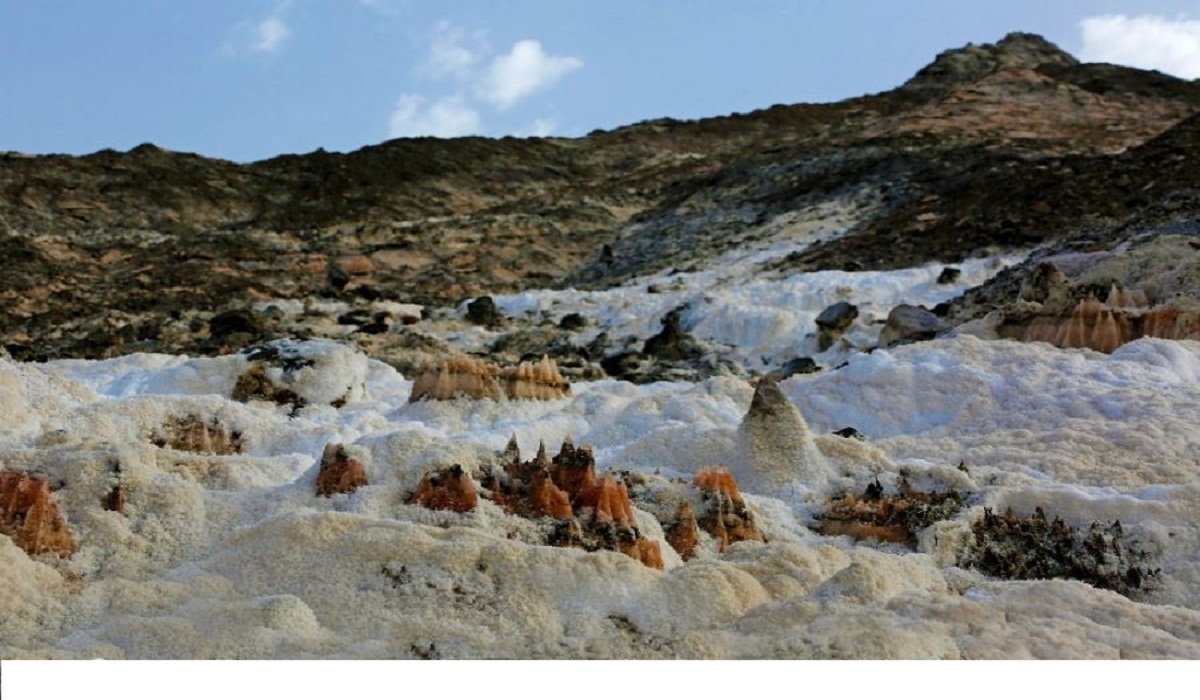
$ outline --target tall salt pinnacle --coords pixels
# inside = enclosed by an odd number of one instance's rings
[[[814,491],[823,491],[832,475],[832,469],[819,450],[801,413],[783,394],[774,379],[766,376],[757,386],[749,409],[739,425],[736,441],[737,453],[732,470],[736,479],[747,491],[769,495],[788,495],[792,487],[800,485]]]

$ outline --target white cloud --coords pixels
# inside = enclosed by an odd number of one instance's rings
[[[507,109],[531,94],[550,87],[567,74],[583,66],[581,59],[569,56],[553,56],[546,54],[537,40],[523,40],[515,44],[509,53],[495,58],[487,69],[478,90],[480,96],[501,109]]]
[[[453,96],[439,100],[426,107],[423,96],[412,94],[402,94],[398,100],[389,120],[389,138],[424,136],[447,138],[478,134],[480,130],[480,120],[478,112],[466,105],[461,96]]]
[[[531,136],[540,137],[546,137],[551,135],[557,127],[557,123],[553,119],[539,118],[534,121],[533,128],[529,131]]]
[[[1083,45],[1081,56],[1083,61],[1116,63],[1142,68],[1158,70],[1188,79],[1200,78],[1200,20],[1189,20],[1182,18],[1170,20],[1160,16],[1147,15],[1132,17],[1121,15],[1106,15],[1087,18],[1080,23]]]
[[[278,52],[292,35],[292,31],[284,17],[294,0],[281,0],[269,15],[257,22],[243,20],[232,27],[221,50],[229,56],[245,53],[257,53],[272,54]]]
[[[249,50],[266,53],[273,53],[279,50],[291,34],[291,30],[280,16],[273,15],[260,22],[256,27],[254,40],[249,45]]]
[[[437,79],[449,77],[462,82],[470,79],[483,53],[486,49],[477,33],[474,37],[475,48],[469,48],[464,44],[468,37],[462,29],[442,20],[433,31],[429,53],[425,61],[417,69],[418,74]]]

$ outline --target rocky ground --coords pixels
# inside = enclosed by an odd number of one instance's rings
[[[824,269],[895,269],[1041,245],[1086,250],[1120,246],[1131,229],[1186,227],[1199,211],[1188,193],[1195,182],[1200,84],[1113,65],[1082,64],[1036,35],[1013,34],[997,43],[948,51],[895,90],[832,104],[777,106],[750,113],[688,122],[663,119],[576,139],[412,139],[392,141],[348,154],[317,152],[241,165],[144,145],[126,153],[105,151],[83,157],[0,155],[0,253],[6,278],[0,293],[0,342],[15,359],[94,358],[143,351],[210,354],[231,351],[261,340],[343,326],[376,356],[403,355],[414,347],[438,349],[442,334],[424,331],[427,321],[462,313],[453,306],[472,297],[540,288],[609,288],[661,270],[694,270],[734,249],[793,242],[794,250],[761,262],[765,275]],[[619,365],[618,350],[588,354],[593,374]],[[294,299],[303,313],[264,312],[262,302]],[[964,301],[954,307],[954,324],[982,314]],[[553,339],[539,345],[526,337],[521,351],[550,351]]]
[[[1039,37],[1014,33],[998,43],[946,51],[898,89],[832,104],[783,106],[694,122],[658,120],[576,139],[406,139],[339,155],[321,152],[241,165],[147,146],[81,157],[0,155],[0,657],[113,658],[1200,658],[1200,491],[1196,473],[1200,320],[1200,84],[1129,68],[1081,63]]]

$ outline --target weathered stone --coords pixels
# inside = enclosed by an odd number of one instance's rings
[[[498,310],[491,296],[481,296],[468,303],[465,318],[471,323],[491,328],[501,325],[505,318]]]
[[[898,344],[930,340],[948,328],[938,316],[925,308],[906,304],[902,304],[893,308],[889,314],[878,343],[882,348]]]

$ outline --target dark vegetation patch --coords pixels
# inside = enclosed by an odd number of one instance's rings
[[[1106,524],[1095,522],[1086,527],[1072,527],[1059,518],[1049,519],[1039,506],[1031,516],[1019,517],[1009,510],[1000,515],[985,507],[984,516],[973,525],[974,545],[960,558],[960,564],[999,578],[1018,580],[1068,578],[1078,580],[1131,598],[1154,588],[1162,570],[1152,567],[1152,556],[1124,531],[1119,521]]]

